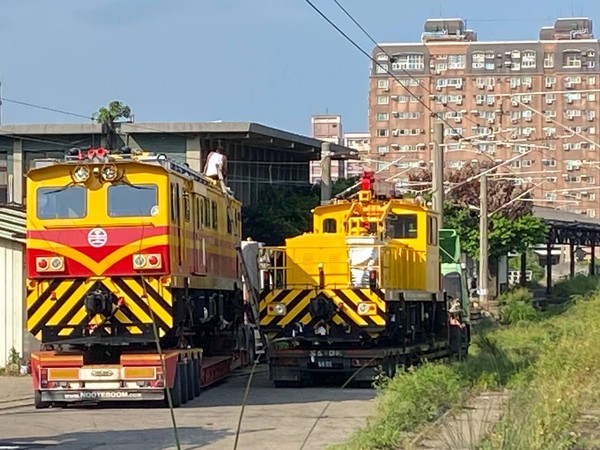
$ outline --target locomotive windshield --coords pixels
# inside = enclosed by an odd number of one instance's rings
[[[386,219],[386,234],[388,238],[404,239],[417,238],[417,214],[396,215],[392,214]]]
[[[442,285],[443,289],[447,292],[448,296],[450,296],[454,299],[461,299],[462,285],[461,274],[457,272],[452,272],[443,276]]]
[[[68,187],[47,187],[37,189],[37,217],[40,219],[57,219],[82,218],[87,215],[87,189],[80,186],[72,186]]]
[[[148,217],[154,215],[157,207],[158,201],[157,185],[151,184],[137,185],[120,184],[109,186],[107,192],[107,199],[108,215],[111,217]]]

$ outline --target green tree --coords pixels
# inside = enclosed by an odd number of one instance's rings
[[[101,107],[97,112],[93,114],[92,118],[98,123],[112,124],[119,119],[131,119],[131,111],[130,107],[126,105],[119,101],[116,100],[109,103],[108,107]]]
[[[312,230],[312,219],[311,210],[320,204],[320,185],[296,187],[283,185],[265,185],[258,189],[261,201],[243,208],[243,233],[245,237],[250,237],[257,241],[264,242],[268,245],[283,245],[286,238],[293,237]],[[358,182],[358,178],[341,179],[333,183],[331,192],[334,196]]]
[[[547,227],[542,220],[533,216],[531,198],[526,192],[531,186],[516,185],[506,177],[492,177],[488,178],[488,211],[492,213],[489,219],[488,239],[490,259],[494,259],[512,252],[522,253],[530,246],[544,242],[547,234]],[[459,171],[446,171],[443,176],[450,186],[444,207],[444,227],[456,229],[461,239],[464,251],[471,257],[479,258],[479,201],[480,191],[478,175],[485,170],[492,170],[493,164],[485,162],[467,164]],[[426,169],[409,175],[412,182],[430,183],[432,173]]]

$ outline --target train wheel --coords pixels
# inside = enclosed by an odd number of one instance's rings
[[[197,398],[200,394],[201,392],[200,371],[200,360],[195,358],[192,362],[193,370],[193,381],[194,393]]]
[[[169,393],[171,397],[172,405],[175,409],[176,408],[180,407],[182,403],[181,376],[181,371],[179,365],[177,366],[174,383],[173,387],[169,389]],[[168,399],[165,399],[166,404],[168,407]]]
[[[178,367],[177,371],[181,373],[180,384],[181,382],[181,403],[185,404],[189,401],[188,395],[189,391],[188,386],[188,373],[186,364],[182,362],[178,362],[177,367]]]
[[[36,390],[34,393],[34,405],[36,409],[44,409],[49,408],[50,404],[49,402],[44,402],[41,400],[42,396],[41,395],[41,391]]]

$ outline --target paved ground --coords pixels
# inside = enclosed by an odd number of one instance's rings
[[[171,449],[175,448],[169,410],[134,407],[122,408],[94,407],[36,410],[32,406],[30,378],[0,378],[0,449],[24,449],[57,447],[63,449],[123,449],[130,450]],[[321,449],[327,444],[343,441],[357,428],[363,425],[371,410],[375,390],[325,387],[298,389],[275,389],[270,385],[264,364],[257,369],[245,411],[237,449],[243,450],[299,449],[312,427],[316,425],[305,445],[304,449]],[[241,403],[248,377],[242,373],[206,391],[194,401],[175,411],[181,447],[187,449],[233,449]]]

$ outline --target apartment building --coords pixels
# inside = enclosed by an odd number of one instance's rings
[[[355,132],[343,133],[342,122],[342,117],[339,115],[316,115],[311,117],[312,137],[323,141],[345,146],[345,147],[355,149],[358,153],[357,158],[350,160],[332,160],[331,165],[332,180],[347,178],[358,176],[362,173],[365,166],[371,164],[370,159],[370,134],[367,132]],[[320,161],[310,161],[310,180],[311,184],[317,183],[320,179],[321,175]]]
[[[506,166],[516,183],[529,182],[537,186],[533,193],[535,203],[600,218],[599,160],[600,70],[599,61],[600,41],[592,37],[592,20],[585,18],[557,19],[554,26],[542,28],[536,41],[479,41],[476,31],[467,29],[462,19],[435,19],[426,21],[420,43],[381,44],[372,51],[378,64],[372,64],[369,94],[369,128],[371,136],[371,156],[380,158],[379,167],[393,161],[389,171],[401,183],[407,181],[406,173],[412,168],[427,167],[431,164],[432,130],[436,115],[446,120],[444,136],[446,168],[458,169],[470,160],[488,160],[500,162],[516,158]]]

